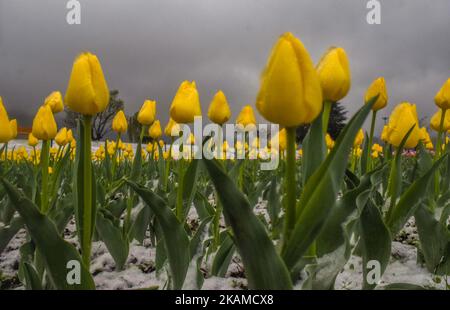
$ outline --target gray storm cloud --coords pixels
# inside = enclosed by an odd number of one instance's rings
[[[16,117],[23,126],[29,126],[35,113],[47,94],[54,90],[65,92],[73,60],[79,52],[88,50],[98,55],[101,60],[110,88],[119,90],[128,114],[133,114],[147,97],[158,101],[158,114],[163,124],[168,120],[168,109],[180,82],[184,80],[197,80],[204,113],[216,90],[222,89],[230,101],[234,118],[244,104],[254,104],[259,82],[259,76],[277,36],[289,30],[303,41],[316,62],[331,45],[345,47],[350,59],[353,85],[350,93],[343,101],[352,114],[361,105],[365,90],[372,80],[379,76],[386,76],[390,99],[389,108],[381,112],[382,116],[388,115],[394,105],[402,101],[416,102],[420,115],[430,117],[435,111],[433,100],[435,94],[450,74],[450,46],[449,25],[450,0],[398,0],[382,1],[382,25],[370,25],[366,23],[366,0],[189,0],[126,0],[80,0],[82,6],[81,25],[67,25],[66,20],[66,0],[0,0],[0,93],[11,116]]]

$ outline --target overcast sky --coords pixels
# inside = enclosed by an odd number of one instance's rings
[[[366,0],[85,0],[81,0],[81,25],[68,25],[66,21],[66,0],[0,0],[0,93],[11,117],[17,117],[22,126],[29,126],[33,116],[47,94],[54,90],[65,92],[73,61],[77,54],[86,50],[97,54],[100,59],[110,88],[119,90],[121,98],[125,101],[127,114],[133,114],[147,97],[157,100],[158,115],[164,125],[168,118],[168,110],[179,84],[184,80],[196,80],[204,113],[217,89],[223,89],[230,102],[234,118],[244,104],[254,104],[259,85],[259,77],[272,47],[280,34],[290,31],[302,40],[316,63],[327,48],[332,45],[344,47],[349,56],[352,73],[352,89],[343,102],[352,114],[361,104],[365,90],[372,80],[380,76],[386,77],[390,97],[389,108],[381,112],[381,116],[387,115],[398,102],[407,101],[417,103],[420,116],[431,116],[436,109],[433,103],[434,95],[450,74],[450,0],[382,0],[382,25],[368,25],[366,21]]]

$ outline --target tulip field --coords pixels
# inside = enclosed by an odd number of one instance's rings
[[[196,81],[182,81],[169,107],[150,99],[145,101],[137,115],[141,133],[138,143],[127,143],[128,121],[123,111],[118,111],[110,125],[113,135],[102,141],[91,141],[92,119],[107,108],[110,100],[109,87],[101,66],[115,66],[100,62],[101,56],[85,52],[75,58],[64,95],[57,91],[50,94],[36,112],[28,140],[17,141],[18,122],[9,116],[8,98],[0,97],[0,283],[2,289],[193,289],[224,288],[286,290],[333,289],[450,289],[450,259],[450,78],[436,87],[436,97],[429,100],[437,112],[427,124],[419,121],[421,115],[413,102],[389,102],[389,82],[380,77],[367,87],[366,96],[353,105],[359,106],[335,140],[327,131],[333,105],[345,98],[351,88],[351,62],[343,48],[330,48],[316,65],[301,41],[289,32],[279,37],[262,72],[259,89],[254,102],[237,111],[228,103],[225,93],[219,90],[212,99],[202,121],[215,125],[215,134],[199,137],[187,131],[203,113]],[[67,109],[78,114],[76,128],[58,128],[54,115]],[[280,130],[265,138],[258,129],[257,115]],[[381,121],[376,114],[389,105],[394,108],[382,131],[375,130]],[[224,138],[227,124],[235,124],[242,140],[231,141]],[[408,253],[408,271],[399,276],[402,251]],[[169,110],[170,120],[165,127],[157,117],[161,110]],[[297,127],[309,124],[306,137],[300,141],[296,135]],[[205,149],[211,149],[214,158],[204,156]],[[277,163],[269,169],[262,167],[269,162]]]

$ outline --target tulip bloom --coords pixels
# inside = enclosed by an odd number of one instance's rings
[[[154,122],[156,114],[156,101],[148,100],[146,100],[140,110],[138,114],[137,119],[140,124],[145,126],[149,126]]]
[[[430,123],[430,127],[437,132],[447,132],[450,128],[450,112],[445,113],[445,117],[443,122],[442,123],[442,129],[441,126],[442,113],[443,113],[442,109],[439,109],[433,116],[431,119]]]
[[[82,53],[75,59],[65,97],[65,102],[72,111],[85,115],[94,115],[104,111],[109,103],[109,91],[98,57],[90,53]]]
[[[66,145],[70,142],[69,140],[70,138],[68,132],[69,134],[69,132],[65,126],[64,128],[60,129],[55,138],[55,142],[60,146],[64,146]]]
[[[46,141],[54,139],[57,133],[57,126],[50,106],[44,106],[40,107],[33,121],[32,129],[32,133],[37,139]]]
[[[158,120],[156,120],[149,129],[149,134],[151,138],[155,140],[159,139],[162,135],[162,129],[161,131],[160,121]]]
[[[345,51],[343,48],[336,47],[328,49],[327,53],[322,58],[317,67],[318,74],[322,89],[324,99],[333,102],[337,102],[346,96],[350,89],[351,85],[351,76],[349,62]]]
[[[286,33],[279,38],[273,49],[267,65],[262,75],[261,82],[261,86],[257,98],[256,105],[258,110],[264,118],[271,122],[275,123],[288,127],[295,127],[304,124],[309,124],[319,115],[322,109],[322,92],[317,74],[310,56],[308,52],[300,40],[295,37],[292,33]]]
[[[249,105],[243,107],[236,120],[236,123],[245,127],[249,125],[256,125],[256,121],[254,113],[252,107]]]
[[[120,110],[115,116],[112,122],[112,128],[115,132],[119,134],[119,135],[126,132],[128,127],[127,120],[123,111],[124,110]]]
[[[372,83],[367,90],[365,96],[365,103],[369,102],[372,98],[378,95],[379,96],[377,100],[372,107],[372,111],[377,111],[382,109],[386,106],[388,101],[388,97],[385,80],[382,76],[374,81]]]
[[[17,121],[18,120],[14,119],[9,122],[9,123],[11,130],[11,140],[16,138],[18,133],[17,125]]]
[[[435,102],[437,106],[444,110],[450,109],[450,77],[444,84],[435,97]]]
[[[179,131],[179,125],[171,118],[170,117],[169,121],[164,130],[165,135],[171,137],[172,137],[172,132],[174,128]]]
[[[209,107],[208,112],[208,118],[213,122],[217,124],[222,125],[228,121],[230,119],[231,115],[231,111],[227,101],[227,99],[224,93],[220,90],[215,94],[215,95]]]
[[[52,110],[53,114],[56,114],[63,111],[64,109],[63,101],[61,93],[58,91],[54,91],[56,92],[52,92],[45,100],[44,105],[46,105],[50,106],[51,110]]]
[[[195,116],[201,116],[201,110],[199,96],[196,86],[195,82],[184,81],[181,84],[173,100],[172,104],[170,108],[170,117],[174,119],[178,123],[192,123]]]
[[[32,147],[36,147],[38,145],[39,141],[36,137],[34,137],[32,133],[29,133],[28,138],[28,145]]]
[[[355,149],[362,145],[362,144],[364,140],[364,133],[362,129],[360,129],[357,134],[354,141],[353,146]]]
[[[386,137],[389,143],[397,147],[398,147],[405,136],[412,127],[415,126],[413,130],[409,136],[405,144],[405,148],[412,148],[416,147],[422,136],[419,126],[419,123],[415,104],[405,102],[396,106],[390,116],[388,126],[386,130]]]
[[[6,110],[4,107],[3,102],[1,96],[0,99],[0,143],[5,143],[9,142],[12,138],[13,134],[8,115]]]

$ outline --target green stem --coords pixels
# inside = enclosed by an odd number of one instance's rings
[[[368,151],[366,155],[366,171],[370,171],[371,163],[371,151],[373,140],[374,132],[375,128],[377,111],[373,111],[372,113],[372,117],[370,131],[369,139],[368,144]]]
[[[324,108],[322,116],[322,122],[324,136],[327,133],[328,129],[329,120],[332,107],[332,102],[327,100],[325,101],[324,102]]]
[[[178,219],[180,222],[182,221],[184,216],[183,213],[183,193],[184,173],[184,169],[183,165],[184,159],[180,157],[178,165],[178,185],[176,201],[176,215]]]
[[[440,156],[442,149],[442,140],[443,130],[446,112],[447,112],[447,109],[442,109],[441,112],[441,117],[440,122],[438,135],[437,139],[437,143],[436,147],[437,147],[435,160],[436,159],[437,160]]]
[[[49,157],[49,141],[45,140],[46,141],[42,141],[41,160],[41,169],[42,173],[41,186],[41,209],[42,213],[46,214],[48,210],[48,179]]]
[[[91,123],[92,117],[85,114],[83,118],[84,130],[82,139],[83,149],[82,159],[83,167],[83,191],[84,195],[83,200],[84,204],[83,209],[83,233],[82,256],[85,267],[90,265],[91,240],[92,234],[91,230],[92,224],[92,204],[93,200],[92,185],[92,174],[91,151]]]
[[[112,160],[113,161],[112,166],[112,174],[113,180],[115,179],[115,175],[117,163],[117,156],[119,148],[119,143],[121,136],[119,133],[116,140],[115,148]]]
[[[295,174],[296,170],[295,153],[295,147],[296,127],[290,127],[286,128],[287,136],[286,164],[285,179],[286,200],[285,211],[286,213],[285,218],[284,239],[286,243],[289,239],[291,234],[294,228],[296,220],[296,179]]]

